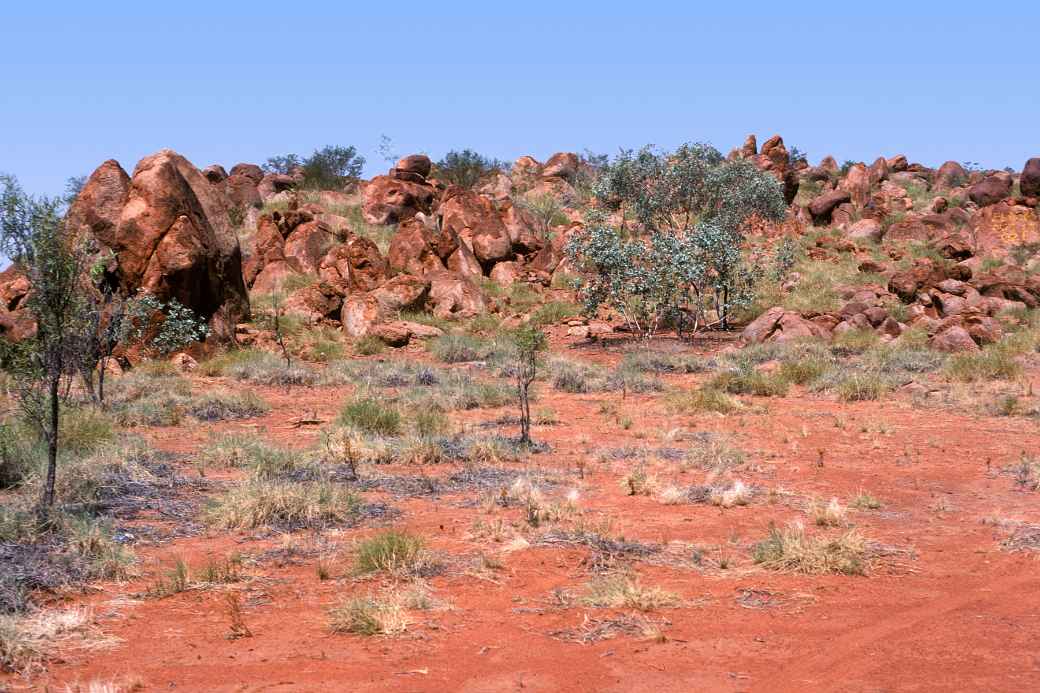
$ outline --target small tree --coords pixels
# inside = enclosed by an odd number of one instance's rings
[[[129,301],[110,287],[102,286],[88,295],[85,316],[85,329],[81,332],[79,352],[81,357],[79,365],[82,379],[85,387],[93,400],[103,407],[105,394],[104,386],[107,367],[117,348],[124,340],[131,325],[129,319]],[[94,372],[97,372],[97,387],[94,386]]]
[[[0,244],[3,250],[25,273],[32,288],[25,305],[36,321],[36,333],[13,365],[19,404],[27,419],[37,427],[47,444],[47,471],[39,506],[41,521],[46,519],[54,501],[59,444],[61,387],[63,380],[75,375],[81,363],[79,349],[87,322],[84,279],[86,253],[66,231],[63,200],[29,197],[12,176],[0,176]]]
[[[461,151],[451,150],[440,160],[435,165],[434,175],[447,182],[469,190],[474,187],[482,180],[494,172],[506,169],[507,165],[499,160],[483,156],[469,148]]]
[[[303,174],[302,187],[319,190],[340,188],[360,178],[365,160],[353,146],[344,146],[328,145],[313,152],[309,157],[303,158],[295,154],[288,154],[268,158],[264,168],[270,173],[290,174],[299,169]]]
[[[529,325],[525,325],[516,330],[513,337],[514,346],[516,350],[516,381],[520,412],[520,421],[521,427],[520,440],[521,444],[528,445],[532,443],[530,432],[531,419],[529,401],[529,390],[537,374],[538,354],[546,348],[547,339],[544,333],[536,327]]]
[[[781,220],[787,212],[779,184],[771,175],[757,170],[749,161],[726,161],[717,150],[705,144],[687,144],[671,153],[658,153],[649,145],[638,152],[624,151],[604,168],[593,189],[602,208],[619,213],[619,225],[611,226],[601,210],[589,216],[586,229],[571,240],[567,254],[586,273],[581,287],[587,313],[592,313],[604,303],[619,311],[632,329],[649,339],[667,317],[674,320],[680,333],[691,318],[694,329],[710,323],[727,329],[730,310],[749,301],[757,269],[744,262],[741,250],[746,223],[753,214],[768,220]],[[713,311],[715,320],[708,320],[705,309]],[[629,217],[636,223],[627,227]]]
[[[358,154],[354,146],[338,146],[328,145],[316,151],[303,162],[304,187],[315,189],[329,189],[341,187],[360,178],[365,161],[364,157]]]

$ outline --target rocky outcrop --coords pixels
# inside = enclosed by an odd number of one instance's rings
[[[364,186],[362,193],[362,211],[365,221],[371,224],[385,225],[398,223],[414,216],[419,212],[430,213],[434,206],[437,191],[432,185],[389,176],[376,176]]]
[[[1019,180],[1021,195],[1028,197],[1040,197],[1040,157],[1029,159],[1024,166]]]
[[[980,207],[995,204],[1008,197],[1011,191],[1012,181],[1009,175],[992,174],[970,187],[968,192],[970,199]]]
[[[850,193],[845,190],[833,190],[817,197],[810,203],[808,208],[814,225],[825,225],[830,224],[833,211],[841,204],[850,201],[851,197]]]
[[[223,195],[202,173],[183,157],[170,150],[163,150],[140,161],[128,183],[124,171],[113,161],[104,162],[92,175],[70,210],[70,221],[79,229],[88,231],[115,256],[114,274],[122,291],[129,295],[143,289],[163,302],[175,298],[209,323],[215,337],[223,339],[233,339],[234,326],[248,315],[249,305],[243,278],[239,243],[228,221],[228,208]]]

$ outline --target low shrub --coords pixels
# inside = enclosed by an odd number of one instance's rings
[[[338,418],[338,422],[343,425],[353,427],[366,433],[386,435],[390,436],[400,434],[402,426],[402,416],[395,406],[385,404],[383,400],[370,396],[357,396],[346,404],[342,409]]]
[[[419,576],[427,573],[432,565],[432,559],[422,538],[411,534],[394,530],[390,530],[376,535],[359,543],[356,549],[354,565],[354,574],[365,575],[378,572],[384,573],[397,577]]]

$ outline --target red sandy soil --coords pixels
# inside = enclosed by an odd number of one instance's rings
[[[373,522],[320,535],[332,546],[333,580],[318,580],[316,556],[246,566],[247,582],[155,599],[140,596],[180,556],[193,566],[236,552],[251,556],[289,543],[314,547],[316,534],[208,533],[137,548],[141,577],[127,584],[102,584],[98,592],[74,601],[93,605],[103,631],[121,641],[110,649],[89,653],[73,650],[30,683],[9,678],[8,685],[55,689],[95,681],[134,682],[144,690],[215,691],[303,690],[488,691],[841,691],[1040,690],[1040,567],[1036,553],[1007,551],[999,544],[1011,531],[992,519],[1040,522],[1039,494],[1021,490],[1001,468],[1038,449],[1037,423],[1028,419],[983,417],[936,408],[917,409],[906,396],[894,394],[879,402],[845,404],[796,388],[786,398],[754,399],[752,411],[730,416],[669,414],[662,395],[562,394],[543,387],[536,409],[549,405],[558,413],[559,425],[535,427],[535,437],[553,445],[551,453],[533,456],[528,466],[561,472],[566,482],[553,495],[576,489],[584,516],[591,521],[611,519],[616,535],[648,542],[697,544],[709,559],[701,567],[643,560],[631,564],[643,582],[679,593],[684,604],[647,613],[663,637],[624,634],[585,645],[550,634],[629,612],[560,604],[553,590],[580,592],[590,577],[585,546],[537,546],[501,553],[503,545],[469,533],[475,521],[501,518],[522,525],[519,508],[496,508],[490,516],[476,494],[404,499],[365,493],[367,500],[384,500],[403,514],[386,525],[421,534],[450,567],[428,583],[451,608],[411,613],[415,623],[400,637],[367,637],[330,633],[326,610],[345,597],[376,591],[384,582],[348,577],[350,542],[380,530]],[[626,495],[619,482],[632,461],[598,461],[599,448],[689,446],[692,442],[662,442],[665,431],[724,431],[747,454],[750,466],[735,475],[755,487],[790,491],[778,500],[757,495],[748,506],[723,509],[709,505],[665,505],[651,497]],[[804,510],[807,500],[838,498],[846,504],[863,489],[883,501],[881,510],[849,510],[850,520],[865,536],[901,551],[879,559],[867,576],[801,575],[764,570],[751,560],[751,545],[766,536],[770,524],[802,519],[810,532],[838,536],[844,529],[815,528]],[[295,429],[288,422],[304,412],[331,421],[351,388],[255,388],[273,407],[268,415],[250,421],[145,432],[158,448],[192,455],[214,431],[248,430],[282,445],[307,446],[318,441],[317,427]],[[250,637],[229,641],[226,589],[239,589]],[[703,472],[678,473],[673,464],[649,455],[648,468],[662,483],[703,484]],[[458,413],[456,421],[475,423],[514,413],[508,408]],[[479,574],[470,568],[480,553],[497,554],[504,567]],[[634,421],[627,431],[599,409],[605,401]],[[691,386],[703,376],[668,376],[669,386]],[[213,383],[235,387],[219,379],[195,379],[196,390]],[[424,470],[431,475],[451,473],[448,465]],[[416,467],[393,470],[416,475]],[[187,462],[181,473],[197,474]],[[585,462],[584,480],[575,472]]]

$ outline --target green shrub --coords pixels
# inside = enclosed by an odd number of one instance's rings
[[[401,415],[396,407],[386,405],[379,399],[368,396],[359,396],[348,402],[341,411],[337,421],[343,425],[350,426],[366,433],[385,435],[398,435],[401,431]]]
[[[354,568],[355,574],[362,575],[381,572],[398,577],[422,575],[432,564],[431,558],[421,537],[394,530],[390,530],[360,542],[357,547]]]

